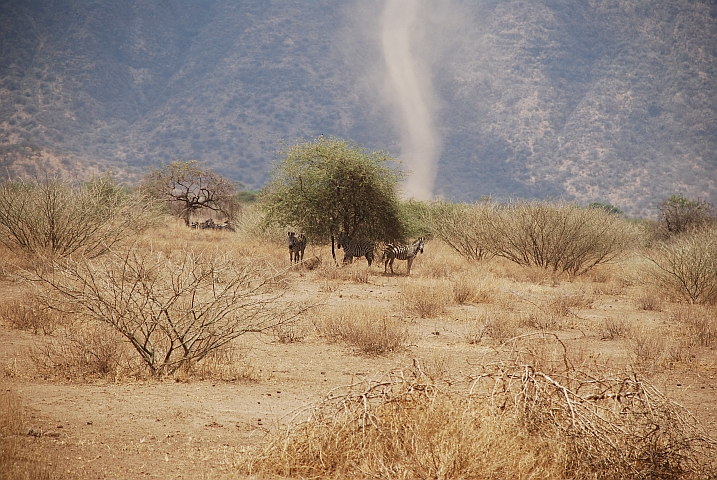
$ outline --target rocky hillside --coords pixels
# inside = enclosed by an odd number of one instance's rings
[[[633,215],[653,216],[658,201],[676,192],[717,203],[717,2],[705,0],[504,1],[492,0],[353,0],[333,1],[129,0],[125,2],[91,2],[76,0],[0,0],[0,175],[4,177],[60,170],[81,177],[111,168],[120,179],[137,180],[147,168],[178,159],[198,159],[249,188],[261,187],[282,145],[324,134],[351,139],[371,150],[389,150],[414,173],[406,191],[418,197],[437,196],[468,202],[489,194],[495,198],[559,198],[610,203]]]

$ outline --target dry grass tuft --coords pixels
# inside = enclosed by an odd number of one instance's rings
[[[102,378],[116,378],[127,376],[131,369],[138,373],[143,372],[140,366],[131,364],[132,350],[121,335],[104,324],[75,322],[57,330],[52,337],[46,337],[30,350],[30,357],[40,374],[49,377],[61,377],[72,380],[82,380]]]
[[[291,323],[287,324],[282,324],[278,325],[273,328],[273,333],[278,342],[282,344],[297,343],[301,342],[306,338],[308,331],[308,327],[305,325],[297,323]]]
[[[623,338],[629,335],[631,331],[630,323],[625,318],[621,317],[616,318],[608,317],[603,320],[600,333],[602,340],[613,340],[617,338]]]
[[[659,372],[668,367],[672,367],[676,363],[690,363],[695,357],[690,342],[683,338],[676,338],[663,330],[642,328],[633,330],[629,340],[635,369],[645,374],[650,374]]]
[[[406,282],[400,295],[403,307],[408,313],[417,315],[423,318],[430,318],[435,317],[443,313],[454,297],[453,284],[447,280],[429,279],[431,280],[413,280]]]
[[[692,344],[710,348],[717,346],[717,308],[713,307],[707,307],[696,305],[681,306],[671,315],[671,319],[676,321],[686,327],[685,334]]]
[[[50,334],[55,331],[58,327],[69,322],[67,315],[61,313],[50,309],[43,305],[36,299],[31,298],[26,301],[10,301],[0,304],[0,318],[12,327],[17,329],[31,332],[37,334]]]
[[[223,348],[211,351],[202,360],[195,362],[188,362],[172,375],[176,382],[188,383],[194,381],[212,380],[217,381],[239,381],[249,383],[257,383],[262,379],[257,367],[247,357],[247,351],[233,345],[228,345]]]
[[[652,311],[658,312],[662,311],[663,305],[662,297],[656,294],[651,292],[647,292],[637,297],[636,301],[636,306],[639,310]]]
[[[55,462],[49,462],[47,457],[42,458],[28,451],[23,438],[27,438],[27,432],[24,425],[22,404],[17,395],[3,387],[0,391],[0,477],[4,480],[52,480],[62,478],[54,469],[47,465]]]
[[[610,374],[577,371],[570,365],[564,348],[562,359],[547,371],[518,360],[527,345],[519,340],[493,362],[485,362],[467,378],[446,380],[426,374],[419,360],[407,368],[395,370],[379,380],[366,380],[333,390],[323,401],[299,413],[285,429],[277,430],[260,449],[250,452],[238,467],[249,475],[312,478],[518,478],[593,479],[598,473],[601,479],[646,478],[710,478],[717,473],[714,461],[715,444],[684,408],[668,400],[646,381],[632,374]]]
[[[406,346],[409,340],[409,334],[407,328],[390,316],[388,312],[357,305],[346,305],[338,308],[325,309],[316,321],[317,330],[331,340],[344,342],[357,348],[362,354],[376,355],[398,351]]]

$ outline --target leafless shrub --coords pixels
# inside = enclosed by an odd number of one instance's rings
[[[685,198],[681,193],[679,194],[670,196],[659,204],[659,208],[661,215],[658,232],[666,237],[696,230],[717,222],[717,212],[714,205],[704,200],[699,199],[698,200]]]
[[[615,318],[611,317],[608,317],[603,320],[601,330],[601,338],[604,340],[613,340],[617,338],[622,338],[628,336],[631,330],[629,323],[622,317]]]
[[[130,239],[156,223],[159,216],[152,203],[146,197],[123,191],[109,179],[103,178],[74,189],[57,179],[29,182],[5,182],[0,185],[0,242],[9,248],[20,250],[32,255],[65,256],[81,254],[90,257],[96,257],[114,246]]]
[[[386,312],[355,305],[344,308],[326,310],[315,326],[325,336],[334,341],[340,341],[356,347],[364,354],[374,355],[397,351],[405,346],[409,338],[408,330]]]
[[[31,298],[26,301],[10,301],[0,304],[0,318],[7,322],[11,327],[22,330],[29,331],[36,334],[42,333],[47,334],[54,332],[57,327],[68,322],[67,316],[61,313],[48,308],[36,299]]]
[[[480,260],[490,257],[493,239],[493,233],[490,228],[492,222],[487,220],[495,214],[496,206],[491,203],[484,203],[469,205],[463,205],[447,203],[437,203],[426,209],[424,221],[430,230],[432,236],[443,241],[462,256],[470,260]]]
[[[708,304],[717,302],[717,228],[698,231],[678,237],[666,243],[659,244],[645,254],[650,262],[650,267],[647,272],[648,279],[667,296],[686,300],[691,303]]]
[[[492,251],[495,255],[503,257],[520,265],[534,265],[557,272],[564,272],[573,275],[584,274],[596,266],[610,261],[622,254],[632,245],[635,233],[631,225],[622,217],[598,208],[584,208],[567,203],[531,202],[518,202],[502,207],[497,215],[490,216],[486,221],[492,222],[486,227],[491,230],[494,241]]]
[[[187,362],[199,361],[210,352],[247,333],[264,333],[279,325],[289,323],[310,306],[280,301],[283,292],[261,268],[251,263],[240,263],[220,254],[181,252],[169,254],[140,249],[135,246],[124,252],[114,252],[94,260],[72,259],[51,262],[52,268],[40,269],[27,276],[48,304],[58,308],[69,303],[75,305],[79,313],[99,322],[104,322],[127,338],[153,375],[171,374]]]
[[[259,449],[250,452],[240,465],[243,474],[311,478],[523,478],[619,479],[628,478],[709,478],[717,472],[714,462],[715,445],[687,410],[670,401],[645,380],[631,373],[577,372],[564,357],[548,372],[517,360],[516,354],[526,346],[521,340],[492,362],[482,363],[468,378],[445,380],[427,375],[419,362],[377,380],[366,380],[333,390],[324,400],[298,413],[286,428],[276,430]]]
[[[57,330],[53,336],[46,337],[30,350],[30,356],[40,374],[49,377],[60,377],[68,379],[119,378],[129,371],[131,349],[123,337],[106,325],[93,322],[83,324],[76,322]]]
[[[693,344],[705,347],[714,347],[717,343],[717,311],[713,308],[694,305],[679,308],[671,315],[671,319],[680,323],[685,327],[685,335],[690,339]]]
[[[434,317],[444,312],[453,297],[452,283],[444,280],[417,280],[410,283],[406,283],[401,294],[402,303],[407,312],[416,314],[423,318],[427,318]]]

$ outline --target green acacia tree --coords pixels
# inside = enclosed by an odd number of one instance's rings
[[[397,188],[398,183],[404,176],[393,157],[389,154],[381,151],[369,153],[355,143],[340,139],[321,136],[312,141],[298,143],[281,152],[283,158],[272,170],[270,180],[262,192],[262,202],[268,223],[295,227],[303,231],[314,243],[328,243],[332,235],[344,230],[349,236],[358,236],[381,241],[397,240],[405,237],[405,226],[401,216]]]

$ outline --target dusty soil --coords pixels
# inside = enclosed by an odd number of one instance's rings
[[[246,352],[245,360],[256,368],[256,381],[217,382],[201,381],[93,381],[45,379],[35,373],[27,350],[42,337],[0,324],[0,387],[19,394],[27,411],[27,445],[70,479],[198,478],[239,478],[235,465],[247,448],[260,444],[271,428],[286,422],[303,407],[322,398],[333,388],[367,376],[379,376],[391,369],[410,365],[413,358],[444,362],[457,376],[470,370],[492,346],[489,338],[476,345],[466,342],[466,319],[477,315],[486,304],[472,303],[465,305],[453,305],[437,318],[422,318],[402,313],[398,306],[396,316],[411,330],[411,344],[400,352],[379,356],[360,355],[350,346],[330,342],[311,327],[312,318],[305,318],[306,337],[295,343],[281,343],[273,336],[243,338],[241,343]],[[667,303],[660,311],[639,310],[634,304],[635,287],[627,286],[611,293],[609,288],[589,282],[529,280],[525,278],[504,280],[509,286],[494,309],[524,310],[560,291],[589,291],[594,299],[586,308],[570,310],[578,322],[555,331],[567,345],[590,356],[601,356],[606,363],[630,362],[629,339],[603,340],[598,325],[606,318],[624,317],[634,324],[670,328]],[[401,290],[430,276],[431,266],[425,256],[415,261],[410,279],[399,266],[396,276],[383,275],[383,267],[372,266],[368,283],[358,283],[349,279],[330,280],[341,285],[328,296],[321,286],[326,282],[317,272],[290,271],[292,294],[327,297],[330,304],[338,305],[342,302],[389,306],[395,304]],[[717,352],[702,348],[689,362],[658,368],[650,379],[665,393],[691,410],[713,436],[717,438]],[[0,296],[17,295],[16,286],[6,281],[0,285]],[[365,270],[365,261],[361,260],[345,269]],[[499,276],[501,267],[491,267]]]

